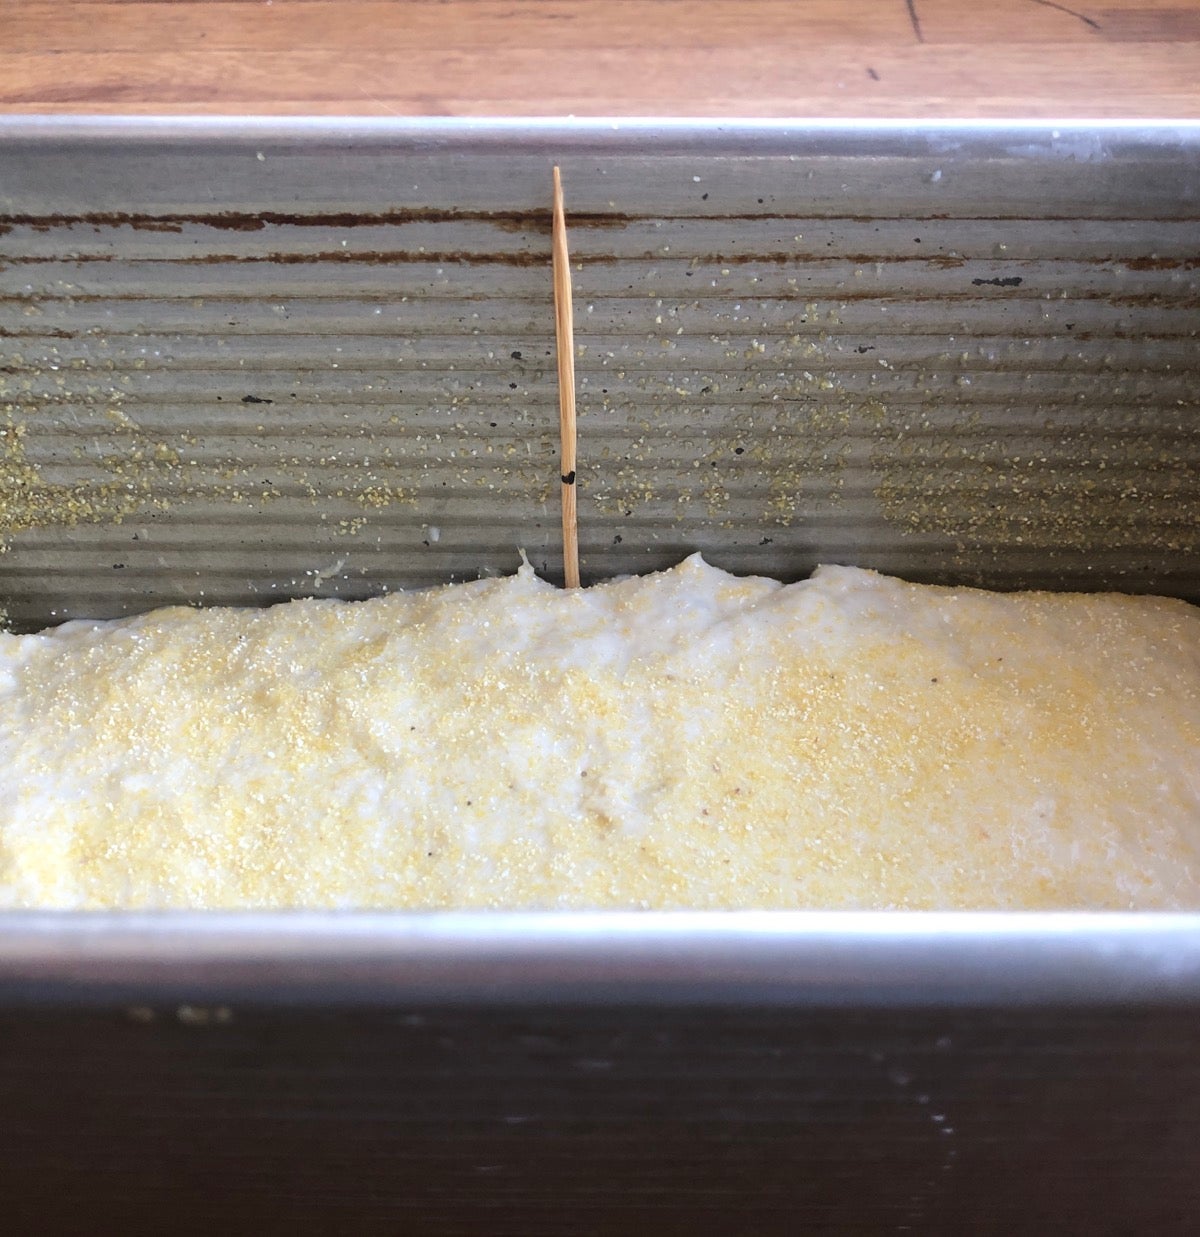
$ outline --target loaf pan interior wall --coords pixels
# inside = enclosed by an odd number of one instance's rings
[[[723,568],[798,578],[821,562],[855,563],[918,579],[1001,587],[1114,588],[1200,598],[1200,351],[1200,129],[633,127],[51,124],[14,120],[0,137],[0,605],[22,630],[75,616],[108,617],[168,604],[258,604],[296,595],[356,597],[514,569],[521,549],[549,579],[560,578],[558,427],[550,266],[550,166],[562,164],[576,284],[581,562],[586,580],[665,567],[697,549]]]

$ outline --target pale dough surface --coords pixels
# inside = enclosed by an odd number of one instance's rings
[[[913,585],[854,568],[824,568],[799,585],[730,576],[695,557],[662,574],[563,593],[523,569],[514,577],[354,603],[302,600],[259,611],[171,609],[116,623],[72,623],[38,636],[0,635],[0,905],[38,907],[1200,908],[1200,611],[1181,602],[1110,595],[996,594]]]

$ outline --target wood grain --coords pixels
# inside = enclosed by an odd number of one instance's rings
[[[0,77],[0,111],[31,112],[485,115],[1001,116],[1200,117],[1200,0],[1131,0],[1095,8],[1086,0],[779,0],[525,0],[173,0],[8,0],[0,8],[5,71]]]

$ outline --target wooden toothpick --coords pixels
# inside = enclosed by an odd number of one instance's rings
[[[574,348],[572,290],[560,169],[556,165],[553,170],[553,273],[556,325],[556,339],[560,413],[563,558],[565,584],[568,589],[580,586],[577,516],[575,363]]]

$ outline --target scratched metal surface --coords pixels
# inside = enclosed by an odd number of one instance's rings
[[[1200,127],[742,126],[47,121],[11,118],[0,124],[0,607],[23,628],[71,616],[109,616],[176,602],[258,603],[301,594],[356,596],[513,569],[522,548],[550,578],[558,574],[557,423],[549,253],[549,166],[564,166],[576,291],[582,565],[587,579],[663,567],[697,548],[722,567],[798,578],[820,561],[856,563],[919,579],[1015,586],[1118,588],[1199,597],[1200,503]]]
[[[8,1231],[59,1234],[340,1234],[435,1237],[692,1237],[696,1233],[760,1237],[809,1234],[1007,1237],[1011,1234],[1194,1235],[1198,1191],[1194,1156],[1200,1121],[1200,1025],[1191,1009],[1148,1019],[1141,1010],[1035,1011],[826,1011],[410,1007],[387,1011],[136,1006],[127,1011],[0,1013],[0,1040],[18,1068],[0,1073]]]

